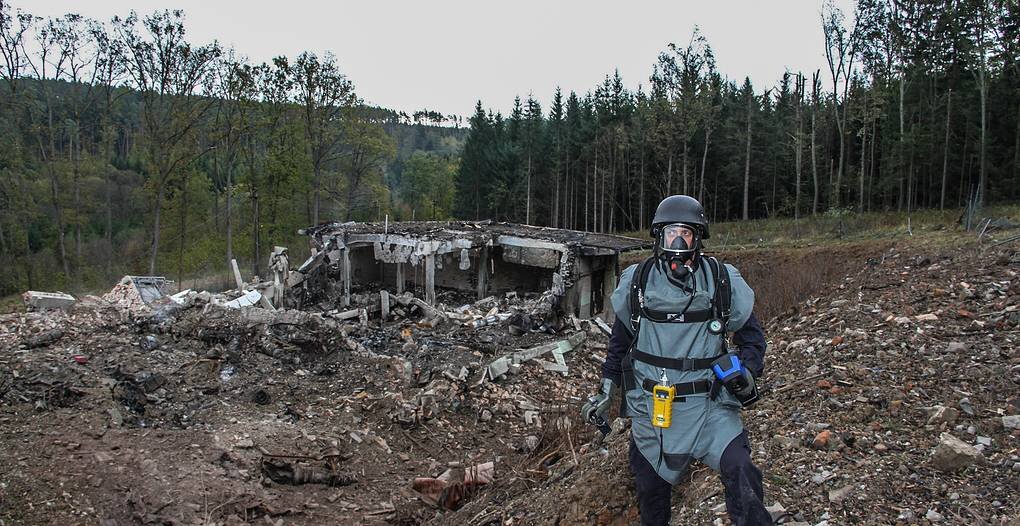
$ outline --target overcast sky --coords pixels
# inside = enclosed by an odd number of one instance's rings
[[[144,15],[155,10],[180,8],[186,12],[190,40],[201,44],[215,39],[259,63],[281,54],[293,57],[304,50],[333,52],[361,98],[369,103],[410,113],[423,108],[469,116],[477,99],[485,106],[506,113],[516,95],[526,98],[530,92],[547,108],[556,87],[584,94],[618,68],[628,88],[646,84],[658,54],[671,42],[686,44],[697,24],[715,51],[718,68],[728,78],[740,80],[749,75],[757,90],[775,84],[785,70],[809,72],[821,67],[826,72],[820,17],[821,0],[740,1],[676,0],[670,2],[589,0],[585,1],[383,0],[352,2],[185,0],[12,0],[12,5],[40,16],[57,16],[71,11],[102,20],[134,10]],[[836,4],[849,11],[850,0],[838,0]]]

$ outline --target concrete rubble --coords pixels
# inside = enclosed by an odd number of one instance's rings
[[[348,524],[629,524],[638,518],[627,461],[628,422],[614,418],[607,437],[579,421],[578,407],[598,384],[612,321],[605,294],[624,262],[617,251],[632,241],[494,223],[378,224],[346,223],[308,229],[314,255],[291,263],[287,250],[274,247],[267,281],[250,280],[227,292],[180,291],[163,278],[127,276],[104,297],[84,296],[69,308],[0,315],[0,457],[4,523],[173,524]],[[765,478],[768,509],[780,524],[1005,523],[1019,511],[1012,482],[1020,471],[1020,400],[1017,396],[1020,326],[1016,262],[999,254],[886,248],[842,255],[853,273],[782,309],[766,323],[770,344],[762,401],[744,415]],[[696,464],[678,492],[673,524],[726,524],[722,488],[708,468]],[[768,280],[773,256],[752,256],[737,265],[753,284]]]
[[[24,303],[29,310],[42,311],[53,309],[66,309],[71,307],[77,300],[71,295],[59,292],[52,293],[48,292],[32,291],[27,291],[22,295]]]

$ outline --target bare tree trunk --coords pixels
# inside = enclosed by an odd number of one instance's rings
[[[798,74],[797,79],[797,102],[795,108],[796,117],[795,148],[795,220],[799,220],[799,208],[801,197],[802,157],[802,135],[803,131],[802,112],[802,108],[804,89],[804,80],[803,75]]]
[[[898,169],[899,173],[899,187],[900,193],[898,210],[902,210],[903,206],[904,176],[903,172],[904,168],[905,133],[904,112],[905,84],[905,73],[901,73],[899,85],[899,128],[900,133],[898,149],[899,165]]]
[[[987,85],[985,67],[984,50],[982,49],[981,65],[979,73],[980,109],[981,127],[979,159],[979,167],[977,193],[977,206],[980,207],[984,205],[986,201],[986,189],[987,185],[986,176],[986,150],[987,140],[986,136],[987,130]]]
[[[186,221],[188,205],[187,200],[188,193],[187,190],[187,178],[185,175],[181,188],[182,194],[181,198],[180,217],[180,227],[181,231],[178,254],[177,270],[177,288],[179,293],[182,289],[183,285],[183,272],[184,250],[187,240]]]
[[[314,170],[312,214],[312,225],[319,225],[320,195],[321,172],[319,166],[315,166]]]
[[[947,91],[947,103],[946,120],[943,161],[942,179],[940,197],[940,210],[944,210],[945,206],[946,189],[948,173],[949,144],[950,136],[951,102],[952,88]]]
[[[106,251],[106,267],[104,277],[111,278],[110,274],[112,267],[114,252],[112,238],[112,196],[114,183],[110,163],[111,160],[110,141],[108,138],[104,140],[104,148],[103,163],[106,176],[105,200],[106,204],[105,217],[106,221],[105,228],[105,237],[107,244]]]
[[[684,144],[683,159],[682,169],[683,191],[683,195],[689,195],[688,178],[688,159],[689,141],[685,140]]]
[[[588,167],[586,162],[585,174],[584,172],[585,179],[584,192],[584,219],[585,231],[590,231],[589,226],[589,207],[588,192],[590,184],[588,178]]]
[[[232,268],[231,262],[234,258],[232,243],[232,181],[233,163],[231,162],[226,167],[227,182],[225,190],[226,222],[226,267],[229,273]]]
[[[641,152],[640,165],[639,188],[639,208],[638,212],[639,218],[639,230],[643,232],[645,228],[645,159],[644,152]]]
[[[704,150],[701,165],[700,181],[698,195],[698,201],[703,203],[705,184],[705,178],[707,158],[707,154],[709,150],[710,140],[712,128],[706,129]]]
[[[846,138],[845,128],[847,127],[846,120],[846,114],[848,103],[844,97],[842,118],[837,118],[837,129],[839,136],[839,152],[838,163],[835,172],[835,180],[830,201],[835,208],[840,207],[841,197],[841,191],[840,193],[845,162]],[[839,111],[837,107],[836,111]]]
[[[51,173],[50,183],[51,197],[55,212],[58,230],[58,240],[59,250],[62,267],[64,272],[65,278],[70,279],[69,265],[66,252],[65,241],[64,221],[61,207],[59,201],[59,196],[58,187],[56,181],[56,177],[52,165],[49,169]]]
[[[551,226],[555,228],[559,227],[560,194],[561,176],[557,168],[555,175],[555,188],[553,204],[553,209],[551,213]],[[557,156],[558,160],[562,160],[560,156]],[[562,164],[558,165],[562,167]]]
[[[866,162],[867,127],[868,128],[866,121],[862,126],[861,158],[860,167],[859,198],[859,202],[858,211],[863,213],[864,209]]]
[[[159,246],[160,232],[160,223],[161,209],[165,188],[165,184],[161,178],[156,197],[155,204],[152,241],[151,246],[151,251],[149,267],[149,275],[155,275],[155,269]]]
[[[871,210],[871,201],[873,197],[873,189],[875,178],[875,156],[877,132],[877,119],[872,121],[872,125],[871,144],[869,158],[869,173],[866,205],[868,210]]]
[[[253,186],[251,194],[253,212],[252,213],[253,261],[253,275],[257,276],[261,276],[260,270],[261,250],[262,252],[261,243],[260,210],[260,203],[257,189]]]
[[[960,176],[960,181],[958,191],[957,207],[962,206],[963,202],[964,189],[969,184],[969,159],[967,150],[969,145],[969,133],[970,129],[969,124],[969,117],[965,122],[964,131],[965,129],[965,135],[963,143],[963,153],[961,157]]]
[[[532,160],[530,151],[529,150],[528,161],[526,191],[526,215],[525,224],[530,225],[531,223],[530,217],[531,201],[531,178]]]
[[[70,135],[70,151],[72,166],[72,174],[74,201],[75,221],[75,241],[76,263],[77,268],[76,273],[80,275],[80,267],[82,264],[82,235],[81,220],[82,216],[81,207],[80,184],[80,139],[77,132]]]
[[[745,166],[743,192],[743,212],[742,216],[745,221],[749,219],[749,181],[750,165],[751,143],[751,104],[749,99],[747,110],[746,135]]]
[[[1014,181],[1020,181],[1020,105],[1018,105],[1017,116],[1016,122],[1017,123],[1015,139],[1014,156],[1013,177]],[[1020,184],[1013,184],[1014,192],[1013,198],[1016,198],[1019,194],[1017,192],[1019,189]]]
[[[811,159],[813,182],[813,194],[812,215],[817,214],[819,201],[819,186],[816,149],[816,113],[813,107],[812,109],[811,120],[811,143],[810,147],[811,153]]]
[[[672,173],[672,166],[673,156],[671,150],[668,157],[667,178],[665,195],[662,197],[664,198],[672,195],[671,189]]]

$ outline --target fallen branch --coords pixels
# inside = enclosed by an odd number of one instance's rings
[[[789,390],[797,386],[821,377],[827,373],[819,373],[814,375],[797,380],[790,383],[773,391],[773,394],[778,394]]]

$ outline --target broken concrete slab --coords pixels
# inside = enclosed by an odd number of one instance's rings
[[[72,296],[68,294],[60,292],[27,291],[22,296],[24,302],[27,308],[31,310],[43,311],[54,309],[68,309],[78,301]]]
[[[596,325],[606,336],[610,336],[612,331],[609,325],[599,317],[596,317],[591,319]]]
[[[581,332],[572,334],[566,339],[545,344],[511,354],[515,363],[521,363],[554,351],[558,351],[562,353],[570,352],[584,341],[586,337],[586,333]]]
[[[544,362],[543,368],[566,374],[568,370],[562,355],[574,349],[586,339],[586,333],[579,332],[570,335],[567,339],[556,341],[506,355],[490,363],[486,369],[489,379],[493,380],[502,376],[511,370],[511,366],[535,359],[548,353],[553,353],[554,357],[558,356],[556,363]]]
[[[223,303],[224,308],[239,309],[253,306],[258,304],[263,297],[261,293],[257,291],[248,291],[242,296],[230,301]]]

